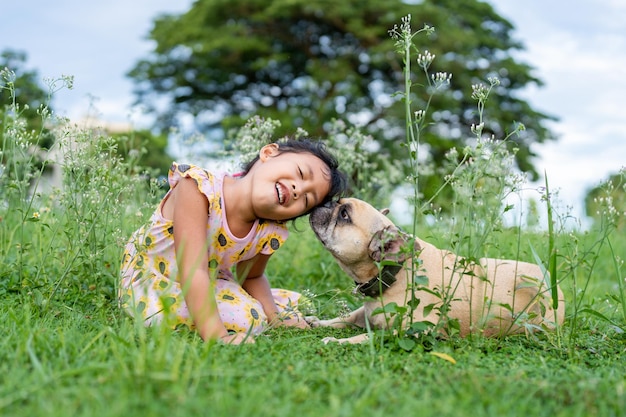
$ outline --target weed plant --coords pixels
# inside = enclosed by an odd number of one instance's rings
[[[0,112],[0,319],[4,336],[0,342],[0,414],[10,416],[224,416],[389,416],[393,415],[436,416],[622,416],[626,411],[626,367],[623,360],[626,320],[623,255],[626,251],[626,238],[615,231],[622,215],[614,206],[610,188],[599,204],[602,222],[588,231],[566,229],[565,218],[548,187],[541,192],[550,222],[540,229],[525,230],[522,221],[513,228],[502,223],[502,213],[510,211],[509,197],[525,185],[513,169],[508,137],[498,141],[482,136],[482,105],[498,82],[494,79],[473,88],[480,120],[474,127],[475,147],[450,152],[448,169],[442,176],[455,195],[450,215],[438,209],[438,200],[424,201],[419,192],[419,137],[428,120],[428,107],[414,111],[410,103],[411,79],[407,78],[404,100],[407,110],[407,142],[413,174],[406,181],[413,187],[414,221],[406,227],[422,238],[470,257],[495,256],[542,262],[566,292],[567,321],[558,334],[521,335],[498,339],[412,339],[421,343],[406,344],[406,335],[374,334],[370,345],[323,345],[324,336],[351,336],[353,329],[274,329],[258,338],[255,345],[227,346],[203,342],[193,331],[147,328],[125,316],[117,306],[116,287],[121,250],[127,238],[150,215],[161,193],[150,171],[136,165],[137,150],[120,159],[113,140],[97,130],[82,130],[40,108],[43,123],[55,132],[56,142],[51,150],[64,156],[54,164],[38,157],[39,132],[28,132],[16,103]],[[363,300],[352,293],[351,283],[316,239],[303,219],[293,226],[292,237],[271,261],[268,270],[273,285],[302,291],[307,297],[310,312],[327,318],[357,307]],[[368,177],[384,190],[393,175],[400,175],[394,164],[376,158],[376,147],[358,130],[336,120],[330,140],[355,180],[355,195],[368,199]],[[443,93],[450,76],[428,74],[428,61],[435,58],[413,48],[409,17],[399,27],[406,66],[413,60],[425,71],[429,92]],[[258,149],[255,139],[271,140],[274,122],[255,119],[234,135],[236,145]],[[51,169],[60,168],[63,186],[44,192],[43,181]],[[11,72],[3,70],[0,94],[15,94]],[[51,92],[71,83],[64,78],[50,82]]]
[[[503,217],[513,207],[510,196],[519,195],[526,182],[524,176],[518,173],[514,166],[515,142],[511,139],[525,129],[520,123],[504,138],[484,137],[483,132],[486,122],[485,105],[492,91],[500,86],[499,79],[490,76],[487,86],[480,82],[472,86],[472,97],[477,103],[477,123],[470,127],[475,137],[474,145],[466,147],[461,153],[454,147],[447,155],[448,165],[441,174],[446,179],[442,188],[450,187],[453,193],[450,216],[442,221],[445,228],[441,233],[443,246],[465,256],[468,262],[477,262],[479,257],[489,256],[504,257],[498,247],[503,240],[500,236],[504,230]],[[613,249],[612,236],[619,221],[619,213],[608,196],[600,199],[603,214],[600,229],[589,235],[595,237],[591,248],[582,248],[575,244],[581,241],[573,239],[565,242],[558,236],[573,236],[564,230],[556,231],[559,222],[546,177],[545,187],[541,190],[547,213],[547,245],[541,245],[538,252],[518,228],[516,235],[509,237],[514,243],[508,257],[539,263],[546,272],[542,285],[551,293],[553,307],[558,305],[556,286],[561,285],[573,291],[571,311],[572,325],[568,330],[570,354],[575,350],[577,320],[581,314],[590,314],[609,322],[618,334],[623,334],[624,293],[623,288],[623,261]],[[428,103],[434,94],[445,94],[445,87],[450,83],[452,76],[446,73],[429,74],[429,68],[435,58],[429,51],[420,52],[415,46],[414,37],[424,32],[431,33],[434,29],[427,26],[415,32],[411,28],[411,16],[404,17],[400,26],[395,26],[390,32],[404,65],[404,91],[399,93],[405,106],[406,134],[406,146],[411,154],[409,181],[413,189],[413,234],[424,234],[424,213],[432,213],[437,194],[428,201],[422,202],[419,187],[420,136],[428,121]],[[620,317],[620,325],[591,306],[581,308],[585,294],[594,278],[598,251],[605,245],[610,247],[613,272],[619,290],[610,296],[612,311]],[[423,108],[413,112],[413,87],[411,63],[414,59],[424,76],[426,92],[430,95]],[[448,302],[455,297],[453,288],[440,294],[442,302],[438,308],[442,317],[441,323],[449,334],[454,333],[455,323],[446,318]],[[397,341],[401,347],[412,349],[415,345],[412,340],[408,343],[404,337],[411,337],[417,332],[398,328]],[[407,300],[409,311],[382,305],[380,312],[411,316],[416,300]],[[556,328],[554,343],[561,347],[562,329]],[[589,265],[583,279],[579,274],[583,273],[582,263]],[[425,329],[421,323],[415,323],[415,329]],[[414,270],[411,275],[419,277],[419,270]],[[459,270],[466,266],[459,263]],[[573,250],[576,255],[568,256]]]
[[[115,284],[119,270],[117,259],[121,242],[126,238],[128,228],[136,225],[144,215],[143,211],[152,194],[149,173],[135,166],[132,154],[125,162],[116,155],[115,141],[97,130],[81,130],[64,120],[55,118],[43,106],[39,112],[43,125],[55,132],[56,142],[49,151],[38,148],[39,132],[27,131],[19,106],[15,104],[3,112],[1,139],[2,147],[0,186],[1,209],[0,220],[0,260],[3,266],[0,278],[0,293],[14,295],[24,302],[32,304],[33,311],[44,313],[51,309],[101,309],[115,301]],[[49,170],[62,181],[54,188],[44,193],[42,185]],[[5,84],[3,93],[13,94],[12,73],[5,69],[2,73]],[[64,80],[51,80],[49,85],[52,89]],[[39,162],[39,154],[47,151],[48,158]]]

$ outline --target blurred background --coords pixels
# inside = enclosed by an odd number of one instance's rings
[[[373,138],[377,153],[385,155],[390,165],[403,158],[404,114],[395,92],[402,89],[402,62],[387,32],[410,12],[414,32],[427,24],[435,27],[435,34],[415,36],[417,48],[437,55],[428,71],[452,73],[451,86],[442,94],[435,95],[428,108],[429,123],[422,138],[423,192],[427,198],[442,183],[438,172],[447,151],[471,143],[470,125],[477,122],[476,103],[471,98],[472,85],[496,76],[502,83],[493,91],[485,109],[485,134],[502,140],[520,121],[527,129],[511,138],[510,146],[517,149],[516,169],[528,176],[528,198],[539,198],[546,173],[552,190],[557,190],[563,209],[585,226],[593,215],[593,199],[601,182],[617,178],[626,154],[626,81],[620,69],[626,67],[626,4],[615,0],[581,1],[574,6],[566,0],[514,2],[504,0],[376,1],[331,1],[180,0],[176,2],[157,0],[92,2],[36,0],[3,4],[0,31],[0,66],[14,71],[17,96],[33,109],[46,102],[55,113],[83,126],[103,126],[112,134],[135,130],[151,144],[149,164],[164,172],[171,159],[198,157],[184,137],[203,138],[205,154],[221,147],[229,132],[256,115],[281,121],[276,135],[291,134],[301,127],[314,137],[325,137],[333,126],[332,120],[340,120]],[[48,103],[49,90],[58,87],[60,76],[73,76],[73,88],[56,90]],[[427,94],[414,89],[415,110],[426,105]],[[425,83],[418,70],[413,83]],[[406,202],[391,201],[399,211]],[[11,99],[3,93],[0,103]]]

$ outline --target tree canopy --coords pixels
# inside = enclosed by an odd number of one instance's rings
[[[525,125],[525,132],[511,139],[511,146],[517,148],[516,163],[521,170],[537,178],[532,159],[536,155],[530,146],[555,138],[545,125],[552,117],[533,108],[516,93],[531,84],[542,85],[531,66],[515,59],[514,52],[524,47],[512,37],[513,26],[482,1],[426,0],[413,4],[397,0],[349,0],[334,2],[323,0],[196,0],[188,12],[180,15],[163,15],[156,19],[149,37],[157,43],[153,53],[138,62],[129,74],[135,83],[138,102],[157,115],[159,127],[168,128],[192,117],[195,125],[200,130],[241,126],[252,114],[280,120],[283,135],[302,127],[313,136],[323,137],[331,119],[341,119],[359,126],[379,142],[392,161],[407,157],[400,144],[404,138],[404,112],[394,93],[402,89],[403,65],[387,32],[403,17],[411,13],[413,26],[418,29],[426,23],[436,29],[433,36],[416,37],[416,47],[437,56],[429,70],[454,74],[450,86],[444,93],[434,96],[427,106],[431,122],[422,139],[434,163],[438,165],[450,148],[463,148],[471,138],[470,126],[477,121],[476,103],[471,97],[473,84],[486,82],[487,77],[497,77],[501,83],[492,92],[485,111],[487,118],[483,132],[501,140],[518,123]],[[415,109],[425,108],[429,98],[428,91],[413,90]],[[414,85],[424,84],[424,73],[414,73]]]

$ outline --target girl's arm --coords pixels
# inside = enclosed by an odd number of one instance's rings
[[[271,287],[264,273],[264,271],[270,256],[259,254],[249,261],[237,264],[237,279],[244,282],[242,284],[243,289],[260,302],[267,317],[268,322],[272,322],[277,316],[279,312],[278,308],[271,293]]]
[[[271,255],[265,255],[259,254],[249,262],[243,262],[237,265],[237,273],[238,279],[245,277],[242,285],[243,289],[260,302],[267,317],[268,323],[278,325],[293,326],[301,328],[308,328],[309,326],[304,320],[300,320],[293,314],[281,316],[278,308],[271,292],[271,287],[264,273],[265,268]]]
[[[224,342],[239,343],[245,339],[240,335],[229,335],[220,318],[216,303],[214,283],[209,275],[207,245],[208,202],[205,196],[198,190],[195,180],[188,178],[184,178],[179,181],[172,194],[174,211],[173,215],[174,227],[174,239],[178,269],[178,280],[182,287],[185,300],[200,336],[205,340],[221,338]]]

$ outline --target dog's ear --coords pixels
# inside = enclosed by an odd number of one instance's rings
[[[390,211],[389,208],[384,208],[380,210],[380,214],[381,213],[386,216]]]
[[[406,243],[405,236],[396,227],[388,226],[376,232],[372,238],[369,245],[369,257],[378,263],[384,260],[391,260],[400,263],[407,259],[407,253],[401,249]]]

